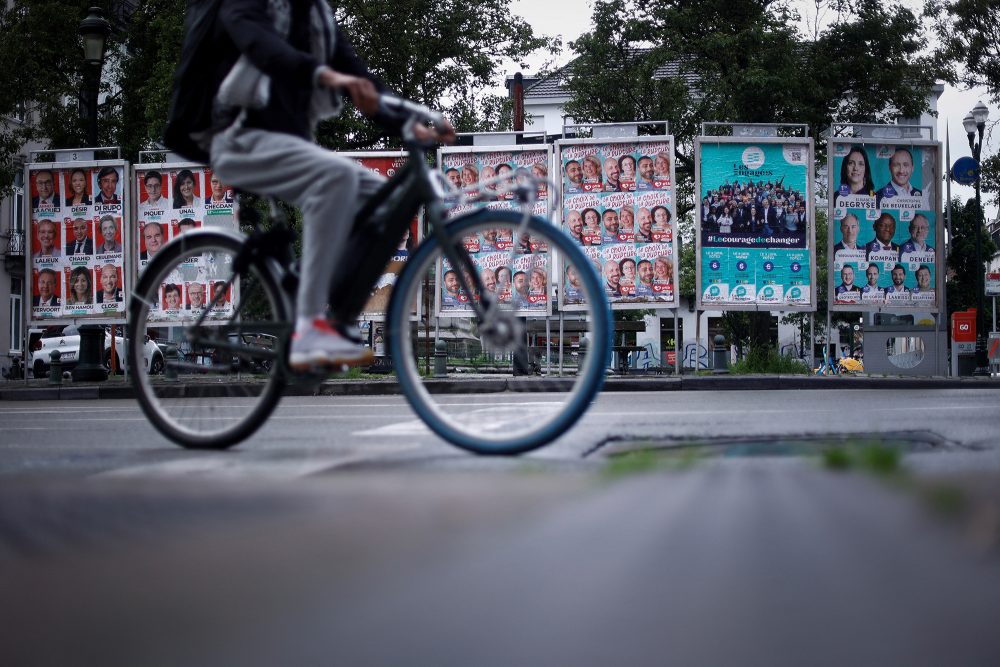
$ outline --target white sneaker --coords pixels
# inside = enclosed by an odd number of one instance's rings
[[[315,366],[347,366],[368,365],[373,362],[374,356],[371,350],[344,337],[324,319],[315,319],[306,331],[296,331],[292,338],[289,360],[290,366],[296,370],[306,370]]]

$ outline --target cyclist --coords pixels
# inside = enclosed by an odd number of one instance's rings
[[[290,354],[290,365],[299,370],[315,365],[362,365],[372,362],[372,352],[351,336],[343,324],[327,321],[327,290],[356,213],[381,184],[383,179],[362,167],[316,145],[312,139],[316,123],[337,114],[342,108],[341,93],[346,92],[359,110],[389,132],[399,135],[403,120],[379,109],[379,93],[386,88],[370,73],[336,23],[326,0],[222,0],[217,18],[223,33],[216,46],[218,67],[230,67],[215,96],[210,155],[214,174],[229,184],[263,195],[275,196],[298,206],[303,213],[302,274],[296,302],[297,319]],[[453,141],[455,129],[447,122],[436,131],[419,124],[413,128],[416,138],[422,142]]]

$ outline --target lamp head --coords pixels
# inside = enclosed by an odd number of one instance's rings
[[[976,121],[971,112],[964,117],[962,122],[967,134],[971,136],[975,133],[977,126]]]
[[[84,54],[84,60],[89,64],[101,66],[104,59],[106,41],[111,32],[111,25],[104,17],[100,7],[90,7],[88,16],[82,20],[78,28],[78,34],[83,38]]]
[[[989,116],[989,108],[980,100],[970,112],[978,126],[984,125]]]

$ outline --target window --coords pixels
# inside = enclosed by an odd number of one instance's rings
[[[23,282],[21,278],[16,277],[12,277],[11,282],[11,287],[9,311],[9,316],[10,327],[9,331],[10,349],[10,354],[22,355],[22,316],[23,318],[22,300]]]

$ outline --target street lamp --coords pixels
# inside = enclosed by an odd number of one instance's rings
[[[111,24],[104,18],[102,10],[98,7],[90,7],[88,16],[82,20],[78,28],[78,34],[82,37],[84,54],[84,61],[86,65],[86,79],[84,96],[88,125],[88,142],[91,147],[96,147],[98,142],[97,133],[97,112],[100,77],[104,59],[106,42],[111,32]]]
[[[963,120],[963,126],[967,133],[972,156],[977,164],[976,177],[974,182],[976,199],[975,256],[977,310],[976,315],[975,375],[989,375],[984,310],[985,278],[982,257],[982,230],[984,219],[981,201],[981,173],[979,165],[986,121],[989,115],[989,108],[980,100]],[[978,142],[975,140],[978,133]]]

